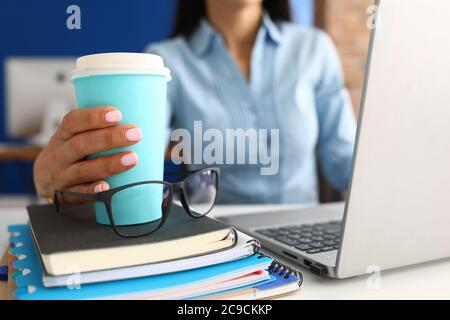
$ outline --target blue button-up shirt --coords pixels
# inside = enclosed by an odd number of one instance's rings
[[[318,162],[329,183],[339,190],[346,190],[349,182],[355,135],[355,121],[348,93],[344,86],[341,66],[337,52],[330,38],[321,31],[284,22],[274,22],[265,14],[252,52],[250,79],[245,78],[236,63],[229,54],[222,38],[205,19],[189,38],[179,37],[160,43],[150,45],[147,51],[161,55],[172,72],[172,80],[168,86],[168,103],[169,109],[168,130],[183,128],[192,133],[192,144],[194,144],[194,121],[202,121],[202,130],[217,129],[225,136],[226,129],[268,129],[279,129],[279,169],[275,175],[261,175],[262,164],[218,165],[222,170],[218,203],[297,203],[318,201]],[[270,135],[267,141],[269,152],[271,143],[276,143]]]

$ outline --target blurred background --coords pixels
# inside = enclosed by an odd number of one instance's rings
[[[0,195],[33,195],[32,164],[39,151],[38,146],[46,136],[38,133],[54,128],[57,116],[62,114],[74,103],[68,74],[73,67],[74,59],[79,56],[92,53],[122,51],[140,52],[151,42],[159,41],[168,37],[174,17],[177,0],[154,1],[144,0],[120,1],[96,0],[79,0],[75,1],[57,0],[30,1],[20,0],[1,0],[0,5]],[[373,0],[291,0],[295,22],[304,25],[313,25],[323,29],[329,33],[337,46],[343,62],[347,86],[351,93],[356,115],[359,109],[369,37],[367,7],[373,4]],[[81,8],[82,30],[69,30],[66,26],[67,8],[74,3]],[[53,118],[45,115],[54,114]]]

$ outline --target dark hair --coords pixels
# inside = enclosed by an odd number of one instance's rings
[[[206,11],[205,0],[179,0],[176,15],[175,23],[170,37],[183,36],[188,37],[195,31],[199,23],[206,15]],[[272,20],[279,20],[290,21],[292,18],[291,10],[289,0],[263,0],[263,7],[265,11],[267,11]]]

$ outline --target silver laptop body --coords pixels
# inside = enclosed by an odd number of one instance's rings
[[[349,198],[345,205],[329,205],[302,211],[278,212],[222,218],[228,223],[235,226],[261,240],[264,247],[296,263],[307,267],[316,274],[337,278],[347,278],[368,273],[436,260],[450,257],[450,0],[378,0],[377,26],[372,33],[366,78],[357,136]],[[307,227],[331,221],[342,221],[340,235],[336,249],[312,254],[296,249],[296,245],[288,245],[258,232],[267,229]]]

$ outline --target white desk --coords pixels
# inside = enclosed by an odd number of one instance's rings
[[[304,283],[301,291],[297,294],[289,296],[286,298],[303,300],[312,299],[450,299],[450,259],[391,271],[382,272],[379,288],[367,285],[368,277],[362,277],[345,280],[335,280],[318,277],[303,269],[299,269],[304,274]],[[2,253],[7,248],[7,238],[6,225],[26,222],[26,212],[24,208],[0,207],[0,249]],[[275,206],[236,206],[226,207],[218,206],[212,214],[217,217],[240,212],[250,213],[273,209]],[[297,206],[283,206],[283,208],[294,208]]]

